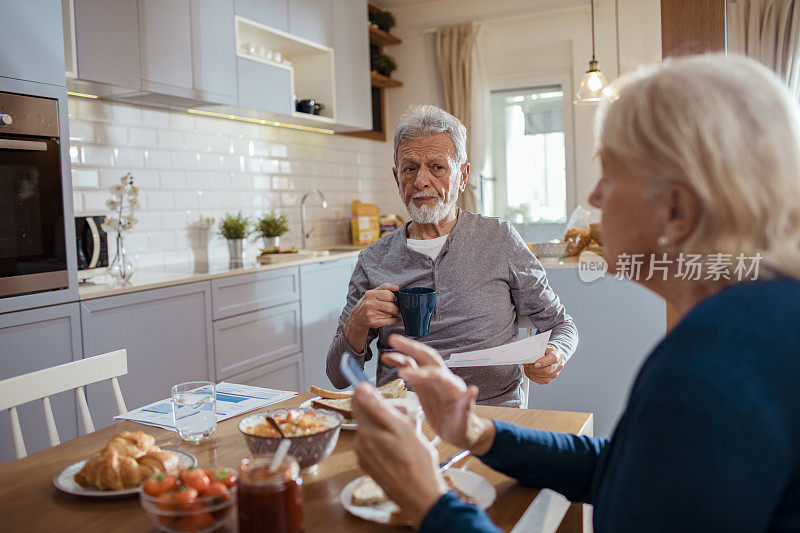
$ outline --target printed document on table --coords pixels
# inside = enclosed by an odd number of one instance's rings
[[[218,422],[241,415],[248,412],[290,399],[296,396],[295,392],[270,389],[245,385],[222,382],[216,385],[216,417]],[[122,415],[117,415],[115,419],[128,420],[175,431],[171,399],[167,398],[139,408]],[[179,409],[188,409],[181,406]],[[177,414],[180,418],[180,410]]]
[[[448,360],[444,362],[448,368],[482,366],[492,366],[525,364],[534,362],[544,355],[545,349],[550,337],[551,331],[547,331],[532,336],[528,338],[511,343],[491,348],[461,353],[453,353]]]

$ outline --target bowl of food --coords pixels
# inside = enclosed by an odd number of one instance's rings
[[[238,426],[244,437],[249,449],[253,454],[274,453],[282,439],[275,428],[267,420],[268,415],[274,419],[287,439],[291,441],[288,453],[297,459],[301,469],[312,467],[328,457],[336,446],[344,417],[338,413],[322,409],[298,407],[289,409],[279,409],[255,414],[241,420]]]
[[[157,474],[147,479],[140,487],[140,503],[159,530],[172,533],[183,533],[187,532],[202,533],[213,531],[221,526],[236,508],[236,494],[237,474],[235,470],[224,467],[210,468],[192,468],[183,470],[176,476]]]
[[[537,242],[535,243],[529,243],[529,248],[537,258],[557,258],[564,254],[568,243],[562,242]]]

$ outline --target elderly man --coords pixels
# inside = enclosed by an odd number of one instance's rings
[[[546,384],[556,378],[577,345],[578,337],[574,323],[550,287],[543,269],[512,225],[505,220],[481,216],[456,208],[456,200],[467,185],[469,173],[466,150],[466,130],[459,120],[433,105],[412,106],[399,120],[394,131],[394,177],[412,221],[374,243],[361,252],[351,280],[346,304],[340,318],[338,329],[327,354],[327,376],[336,387],[343,388],[350,385],[338,369],[342,354],[350,351],[362,364],[373,357],[369,345],[377,336],[379,350],[389,349],[387,339],[391,333],[404,331],[393,292],[401,287],[414,286],[433,288],[437,291],[436,307],[428,335],[421,340],[440,352],[446,360],[450,354],[499,346],[517,340],[516,316],[528,316],[538,331],[553,330],[545,354],[535,362],[524,367],[518,365],[457,368],[453,371],[467,383],[479,387],[477,403],[518,407],[522,403],[522,371],[535,383]],[[382,365],[379,359],[377,369],[377,383],[381,385],[396,378],[396,370]]]

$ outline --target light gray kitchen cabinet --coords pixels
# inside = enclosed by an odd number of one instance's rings
[[[262,63],[239,57],[237,61],[238,103],[239,107],[262,111],[268,111],[285,115],[292,115],[292,86],[291,71],[288,69]]]
[[[80,315],[79,304],[73,303],[0,315],[0,380],[6,379],[78,360],[82,357]],[[31,454],[49,447],[42,405],[39,401],[24,404],[18,408],[27,453]],[[62,442],[76,437],[78,433],[78,421],[75,397],[71,390],[50,397],[59,436]],[[0,415],[0,464],[14,460],[15,456],[8,414]]]
[[[336,9],[339,9],[339,0],[334,1],[330,0],[289,0],[289,33],[316,43],[331,47],[333,46],[332,31],[332,22],[333,4],[336,3]]]
[[[171,385],[182,382],[208,379],[211,375],[212,355],[211,298],[210,283],[202,282],[83,301],[81,305],[81,313],[85,358],[123,348],[127,349],[128,374],[118,379],[128,408],[132,409],[169,397]],[[110,383],[99,383],[88,387],[88,401],[96,428],[111,425],[116,414]]]
[[[114,86],[141,89],[141,80],[139,34],[139,15],[136,2],[129,0],[74,0],[75,41],[77,54],[77,77],[82,80],[97,82]],[[39,35],[38,31],[30,35]]]
[[[216,279],[211,281],[213,304],[213,316],[215,320],[299,300],[299,278],[297,266]]]
[[[368,16],[366,0],[336,0],[332,18],[333,22],[332,27],[335,68],[336,110],[337,123],[365,130],[372,130],[372,122],[369,41],[367,28]]]
[[[235,4],[236,14],[244,17],[283,31],[288,31],[289,27],[288,23],[289,11],[288,0],[236,0]]]
[[[346,301],[349,283],[357,258],[353,257],[340,260],[300,266],[300,274],[302,325],[302,339],[306,386],[313,385],[329,389],[334,388],[326,376],[326,355],[338,325],[338,320]]]
[[[296,354],[225,379],[228,382],[262,387],[283,390],[289,390],[298,391],[307,388],[303,383],[303,360],[301,354]]]
[[[199,91],[203,100],[216,103],[235,105],[237,101],[237,90],[235,44],[234,9],[233,0],[192,0],[191,9],[193,55],[193,78],[195,90]]]
[[[142,88],[154,92],[189,96],[188,92],[193,89],[193,66],[190,4],[189,0],[138,0]]]
[[[215,374],[218,381],[301,351],[300,308],[299,303],[295,302],[215,321],[213,326],[214,332]]]
[[[0,33],[0,76],[22,80],[64,86],[64,53],[61,23],[61,5],[59,0],[0,0],[0,19],[2,26]]]

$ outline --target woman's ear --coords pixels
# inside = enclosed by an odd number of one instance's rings
[[[668,238],[671,245],[679,244],[689,237],[694,231],[700,219],[701,203],[695,192],[684,185],[674,184],[669,187],[666,195],[668,212],[666,224],[664,228],[664,235]]]

